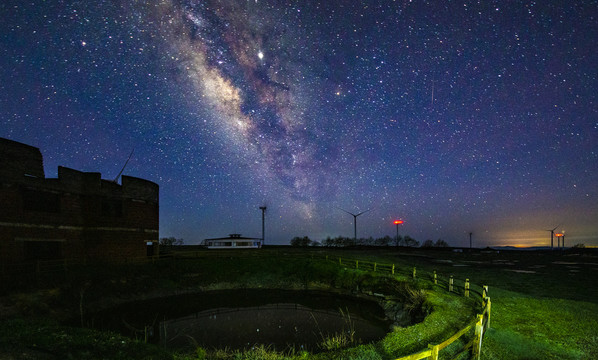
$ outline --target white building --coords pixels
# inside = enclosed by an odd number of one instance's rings
[[[254,238],[242,237],[241,234],[229,234],[230,237],[205,239],[203,244],[209,249],[254,249],[261,248],[262,244],[262,239],[258,238]]]

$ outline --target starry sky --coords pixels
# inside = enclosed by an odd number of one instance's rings
[[[598,1],[345,1],[235,0],[77,1],[5,0],[0,3],[0,136],[41,148],[47,177],[56,177],[59,165],[83,171],[101,172],[104,179],[115,179],[133,150],[124,174],[148,179],[160,184],[160,236],[183,238],[188,245],[232,233],[261,238],[261,206],[266,206],[266,244],[286,244],[297,235],[321,241],[328,236],[353,236],[353,217],[343,211],[367,212],[357,218],[357,237],[396,235],[395,219],[405,220],[398,231],[421,241],[443,239],[453,246],[469,246],[469,232],[473,233],[474,246],[499,245],[533,246],[550,244],[550,228],[565,231],[567,244],[598,245]]]

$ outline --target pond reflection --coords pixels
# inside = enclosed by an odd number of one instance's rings
[[[384,312],[376,302],[371,300],[323,292],[268,290],[235,290],[231,291],[219,291],[165,298],[129,304],[97,314],[96,326],[118,330],[128,336],[147,337],[149,341],[160,343],[171,349],[183,349],[196,347],[242,349],[262,344],[276,350],[292,349],[315,351],[322,350],[321,344],[324,339],[342,334],[347,339],[351,339],[356,343],[368,343],[384,338],[390,324],[385,318]]]

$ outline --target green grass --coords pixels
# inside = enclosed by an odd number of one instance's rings
[[[580,254],[561,252],[509,251],[498,253],[454,253],[446,251],[426,251],[418,250],[406,253],[382,254],[374,251],[368,254],[369,259],[395,263],[400,272],[409,274],[413,266],[417,266],[419,276],[428,278],[434,269],[444,278],[451,275],[460,280],[467,278],[475,284],[489,286],[492,303],[492,317],[491,326],[484,339],[482,350],[482,359],[598,359],[598,283],[595,279],[598,269],[598,258],[594,253]],[[347,252],[345,256],[352,256],[351,252]],[[354,256],[364,256],[362,252]],[[535,273],[518,272],[522,270]]]
[[[88,329],[66,327],[49,320],[28,320],[15,319],[4,321],[0,329],[0,358],[5,359],[145,359],[171,359],[172,355],[163,349],[108,332],[100,332]]]
[[[460,289],[465,278],[478,285],[489,284],[492,303],[492,322],[483,342],[482,359],[585,359],[598,358],[598,288],[595,283],[595,258],[569,254],[508,252],[483,254],[454,253],[443,251],[365,251],[306,249],[263,250],[256,252],[199,253],[200,257],[179,258],[149,264],[72,268],[66,276],[38,274],[36,283],[26,291],[13,292],[1,302],[21,314],[11,320],[3,321],[0,330],[0,358],[87,359],[312,359],[390,359],[425,349],[428,343],[439,343],[467,324],[476,312],[472,304],[459,295],[440,291],[430,282],[432,270],[436,270],[443,281],[454,274],[456,286]],[[158,347],[110,333],[59,325],[66,320],[77,323],[81,304],[85,314],[90,308],[168,294],[230,288],[346,289],[386,293],[400,291],[406,299],[410,297],[407,284],[416,292],[410,296],[419,299],[419,307],[430,312],[423,322],[406,328],[396,328],[377,344],[349,346],[339,339],[331,339],[329,351],[313,355],[293,349],[278,353],[264,346],[245,351],[200,349],[195,353],[185,354],[170,353]],[[312,259],[312,255],[326,255],[396,265],[396,278],[402,281],[399,290],[379,274],[340,267],[337,262]],[[459,343],[440,353],[445,356],[458,352]],[[411,276],[414,265],[417,269],[418,279],[413,281]],[[511,271],[531,269],[536,273],[524,273]],[[573,261],[581,265],[565,265]]]

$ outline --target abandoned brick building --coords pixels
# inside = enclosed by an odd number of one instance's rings
[[[42,155],[39,149],[22,143],[0,138],[0,262],[9,263],[56,259],[100,261],[119,261],[156,254],[158,246],[159,214],[158,185],[150,181],[128,176],[122,176],[122,184],[102,179],[100,173],[79,171],[58,166],[58,178],[45,178]]]

